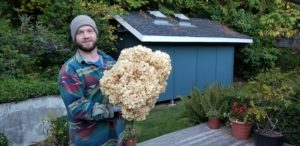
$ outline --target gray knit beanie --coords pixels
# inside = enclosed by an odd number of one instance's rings
[[[71,36],[74,42],[76,42],[76,36],[75,38],[77,30],[81,27],[87,25],[92,27],[95,31],[98,36],[98,32],[96,24],[92,18],[86,15],[79,15],[75,17],[72,21],[70,25]]]

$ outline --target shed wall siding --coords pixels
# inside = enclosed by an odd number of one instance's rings
[[[172,71],[170,76],[168,80],[168,85],[166,89],[165,93],[161,94],[158,101],[171,100],[169,99],[177,98],[180,96],[184,96],[189,95],[193,86],[195,86],[202,91],[209,85],[212,83],[217,82],[221,83],[223,85],[227,85],[232,83],[233,77],[233,64],[234,46],[221,47],[223,46],[162,46],[154,46],[148,45],[148,47],[154,50],[160,50],[165,52],[169,54],[171,58],[172,62]]]
[[[217,55],[216,60],[217,60],[216,67],[216,80],[220,82],[221,84],[226,85],[231,84],[233,81],[233,76],[234,58],[234,47],[218,47],[217,51]]]
[[[186,96],[194,84],[195,85],[196,85],[197,71],[196,64],[197,66],[197,48],[193,47],[185,47],[187,48],[179,47],[174,47],[175,51],[174,58],[170,58],[174,63],[174,68],[173,66],[172,72],[174,72],[174,91],[175,89],[174,95],[179,96]]]
[[[216,56],[217,48],[213,47],[200,47],[197,51],[197,67],[196,65],[197,71],[197,82],[196,86],[203,91],[204,88],[210,84],[215,81],[216,77],[216,62],[217,54]]]

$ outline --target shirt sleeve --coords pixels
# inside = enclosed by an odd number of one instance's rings
[[[112,118],[114,117],[113,106],[112,104],[101,104],[98,102],[92,102],[85,98],[84,95],[84,89],[81,82],[76,74],[70,74],[65,72],[61,72],[59,76],[59,90],[67,109],[71,116],[72,116],[77,120],[102,120]]]

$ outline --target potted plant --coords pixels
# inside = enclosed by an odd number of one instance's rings
[[[255,115],[256,127],[254,131],[255,137],[254,136],[256,146],[265,146],[269,145],[276,146],[282,146],[283,144],[284,136],[281,129],[278,127],[279,123],[279,117],[283,116],[282,114],[284,110],[288,108],[288,107],[292,102],[292,97],[294,94],[293,88],[290,85],[291,82],[286,75],[275,70],[271,70],[271,71],[260,75],[256,77],[256,81],[252,83],[255,88],[256,86],[256,90],[257,96],[253,104],[253,112]]]
[[[251,135],[251,131],[253,124],[252,118],[253,114],[252,111],[252,107],[250,106],[251,100],[251,98],[247,96],[232,96],[234,97],[230,97],[229,104],[229,110],[228,117],[231,124],[231,132],[232,136],[238,139],[245,140],[243,139],[248,139]]]
[[[137,135],[136,130],[134,124],[134,120],[128,121],[129,120],[125,120],[125,128],[123,138],[123,145],[126,146],[136,146],[136,133]]]
[[[224,100],[225,95],[223,91],[223,88],[218,84],[214,83],[206,88],[203,94],[201,94],[196,88],[192,89],[194,90],[194,96],[200,96],[200,98],[199,99],[204,112],[205,112],[205,116],[208,118],[208,127],[212,129],[218,129],[220,126],[220,117],[223,115],[224,111],[224,106],[226,102]]]

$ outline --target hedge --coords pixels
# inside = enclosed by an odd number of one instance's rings
[[[3,103],[12,102],[25,100],[31,98],[50,95],[58,95],[59,93],[56,81],[54,81],[46,79],[27,77],[22,79],[10,78],[3,79],[0,83],[0,103]]]

